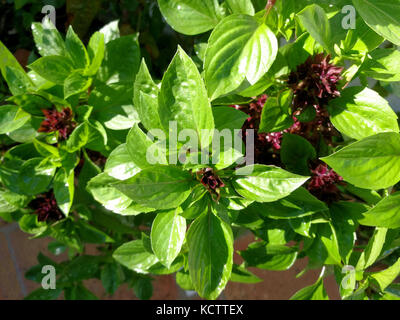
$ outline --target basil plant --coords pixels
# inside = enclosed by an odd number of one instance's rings
[[[50,237],[55,240],[48,247],[56,255],[68,251],[68,260],[58,263],[40,253],[37,264],[25,276],[40,283],[42,266],[53,265],[57,271],[57,288],[53,290],[37,289],[27,299],[56,299],[63,291],[65,299],[92,299],[96,298],[83,284],[83,279],[100,278],[107,293],[113,294],[121,284],[127,283],[142,300],[152,297],[152,275],[176,274],[176,282],[183,290],[194,290],[204,299],[217,299],[229,281],[252,284],[261,281],[249,268],[279,271],[290,269],[298,259],[307,259],[308,265],[299,276],[311,269],[321,269],[320,276],[314,284],[298,291],[291,299],[328,299],[323,279],[334,273],[342,299],[400,299],[400,285],[395,281],[400,273],[400,137],[397,117],[386,97],[400,95],[400,0],[375,0],[373,5],[367,0],[314,1],[310,0],[228,0],[222,1],[158,0],[160,11],[170,26],[193,44],[190,48],[179,47],[160,80],[152,75],[151,59],[142,59],[138,34],[120,36],[117,22],[112,22],[93,34],[86,46],[70,26],[64,39],[49,20],[32,24],[32,33],[40,57],[24,69],[0,41],[0,69],[11,93],[0,105],[1,164],[0,169],[0,216],[7,221],[17,221],[21,230],[35,238]],[[254,234],[254,241],[245,250],[235,251],[235,239],[246,232]],[[91,243],[97,247],[97,255],[89,255],[86,250]],[[234,252],[240,255],[242,264],[234,264]]]

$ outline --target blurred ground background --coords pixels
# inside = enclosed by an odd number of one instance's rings
[[[48,238],[40,239],[29,239],[29,235],[20,231],[16,223],[8,224],[0,221],[0,300],[9,300],[22,299],[33,290],[39,287],[38,283],[25,279],[24,275],[27,270],[37,264],[37,255],[41,252],[58,262],[67,259],[66,253],[56,257],[47,250],[47,246],[52,240]],[[261,278],[263,282],[252,284],[229,283],[220,298],[230,300],[240,299],[267,300],[287,300],[297,291],[305,286],[313,284],[318,278],[319,270],[312,270],[296,280],[296,275],[306,266],[307,261],[303,259],[297,261],[290,270],[277,272],[250,268],[251,271]],[[174,276],[160,276],[154,278],[154,287],[152,299],[163,300],[192,299],[199,299],[196,293],[181,290],[176,284]],[[126,300],[137,299],[132,290],[126,286],[121,286],[112,298],[105,293],[100,280],[92,279],[84,283],[99,299],[111,299]],[[336,300],[340,298],[337,285],[334,279],[331,275],[326,280],[325,284],[329,297]],[[237,239],[235,246],[235,250],[244,250],[253,239],[250,234]],[[89,247],[88,254],[96,254],[96,247]],[[235,262],[240,264],[241,258],[235,254]]]

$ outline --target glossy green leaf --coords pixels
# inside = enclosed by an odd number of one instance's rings
[[[320,278],[316,283],[310,286],[308,286],[300,290],[293,295],[290,299],[291,300],[329,300],[329,298],[326,292],[324,287],[323,278]]]
[[[95,199],[99,202],[107,209],[113,212],[123,215],[136,215],[142,212],[148,211],[148,209],[140,206],[135,205],[132,200],[115,188],[113,186],[114,183],[118,182],[118,180],[110,176],[105,173],[101,173],[95,177],[90,180],[87,185],[87,190],[92,194]]]
[[[221,15],[220,10],[221,10],[217,1],[213,0],[158,0],[159,7],[161,12],[170,26],[175,30],[186,35],[194,35],[202,33],[212,29],[218,24]]]
[[[312,37],[327,50],[331,52],[333,48],[331,27],[327,16],[323,8],[315,4],[313,4],[308,6],[297,15],[300,21],[305,28]]]
[[[231,276],[230,281],[234,282],[243,283],[248,283],[250,284],[262,282],[263,280],[255,275],[251,272],[249,271],[243,266],[234,265],[233,267]]]
[[[210,212],[200,216],[193,222],[188,231],[187,240],[189,247],[189,255],[188,259],[189,267],[189,271],[194,287],[201,297],[208,299],[216,299],[225,287],[230,277],[233,263],[233,235],[230,226],[212,213]]]
[[[377,282],[381,291],[383,291],[399,276],[400,272],[400,258],[396,261],[397,262],[385,270],[372,274],[370,277]]]
[[[383,0],[354,0],[352,1],[358,12],[364,20],[375,32],[397,45],[400,45],[400,23],[398,19],[400,15],[400,0],[394,0],[390,2]]]
[[[361,255],[358,261],[356,266],[356,270],[363,270],[369,267],[374,264],[381,254],[386,238],[388,229],[384,228],[376,228],[372,237],[370,238],[367,246]]]
[[[128,179],[132,177],[140,171],[140,168],[133,162],[131,157],[127,149],[126,144],[122,144],[115,149],[111,153],[107,159],[104,170],[108,175],[116,179],[120,180],[124,180]]]
[[[113,258],[118,262],[124,266],[138,273],[146,274],[148,269],[159,261],[154,254],[147,251],[143,244],[143,240],[135,240],[130,242],[125,243],[116,249],[113,254]]]
[[[320,159],[325,162],[347,181],[358,187],[375,190],[390,187],[400,181],[400,135],[397,133],[381,133],[376,135],[368,137],[352,144],[327,157]]]
[[[311,195],[305,188],[301,187],[294,191],[288,196],[278,201],[274,202],[258,204],[251,205],[255,208],[253,209],[256,210],[263,216],[274,219],[286,219],[299,218],[307,216],[323,211],[327,210],[329,208],[324,203]]]
[[[362,73],[367,76],[381,81],[400,81],[400,51],[396,49],[388,49],[378,48],[369,54],[370,58],[366,60],[362,66]]]
[[[88,53],[91,63],[90,61],[90,65],[85,71],[85,75],[92,76],[96,74],[100,67],[104,58],[105,50],[105,42],[104,35],[99,32],[95,32],[90,39],[88,46]]]
[[[215,123],[215,128],[220,131],[226,129],[233,130],[237,129],[237,130],[241,129],[245,121],[249,117],[246,113],[231,107],[225,106],[220,106],[216,107],[213,107],[212,110]]]
[[[30,119],[30,114],[23,112],[21,112],[18,106],[12,105],[2,105],[0,108],[0,134],[5,134],[16,130],[20,128]]]
[[[72,27],[73,26],[69,26],[66,37],[65,41],[65,45],[68,53],[75,67],[78,69],[87,67],[89,64],[89,57],[85,47],[82,42],[74,31]]]
[[[205,79],[210,99],[213,100],[221,96],[229,93],[237,89],[246,81],[251,85],[255,84],[270,68],[276,57],[278,49],[277,39],[271,30],[264,24],[260,25],[256,19],[248,15],[234,14],[224,19],[213,31],[210,37],[205,59]]]
[[[169,166],[153,166],[143,170],[130,179],[116,183],[113,186],[134,201],[147,207],[158,209],[168,209],[175,208],[185,201],[190,194],[193,181],[190,173],[183,171],[177,167]]]
[[[179,215],[179,210],[175,208],[175,210],[159,213],[153,222],[151,230],[151,242],[153,251],[161,263],[163,263],[168,268],[169,268],[179,253],[185,238],[186,228],[186,219]]]
[[[144,59],[143,59],[134,84],[134,103],[135,107],[138,112],[140,119],[143,124],[148,130],[153,129],[162,129],[161,124],[160,117],[158,113],[158,100],[159,88],[154,82],[150,74]]]
[[[56,28],[52,23],[50,19],[45,18],[43,23],[35,22],[31,26],[34,39],[37,48],[41,56],[67,56],[67,50],[64,42],[60,34]]]
[[[152,165],[161,164],[167,164],[167,161],[165,151],[162,146],[151,140],[140,128],[136,123],[129,132],[127,138],[126,147],[129,154],[132,160],[139,168],[143,169],[147,168]]]
[[[126,82],[133,85],[134,80],[140,65],[140,50],[136,35],[130,35],[128,36],[121,37],[111,41],[106,44],[105,52],[103,61],[98,73],[97,79],[106,84]]]
[[[180,133],[183,130],[194,130],[197,136],[198,141],[191,147],[196,148],[206,148],[211,142],[214,126],[213,116],[211,106],[207,97],[206,89],[202,78],[195,64],[180,46],[177,52],[163,77],[159,97],[159,112],[162,116],[161,121],[164,130],[169,131],[171,121],[177,121],[177,130],[174,134]]]
[[[67,99],[72,96],[83,92],[87,90],[90,86],[92,82],[92,79],[87,77],[83,76],[81,71],[80,70],[76,70],[71,73],[65,80],[64,85],[64,99]]]
[[[119,22],[119,20],[114,20],[107,24],[98,31],[104,35],[104,42],[107,43],[120,37]]]
[[[361,215],[363,216],[356,220],[362,225],[380,227],[393,229],[400,228],[400,192],[395,192],[397,193],[392,194],[387,197],[383,198],[380,202],[377,203],[375,207],[364,213]]]
[[[56,169],[50,161],[46,159],[40,158],[32,158],[24,163],[21,168],[19,174],[18,179],[18,183],[20,187],[24,194],[29,195],[36,195],[41,193],[47,190],[54,176]]]
[[[310,178],[288,172],[278,167],[262,165],[254,165],[238,169],[235,173],[238,177],[233,181],[233,185],[236,191],[242,196],[247,199],[262,202],[272,202],[285,197],[298,188]]]
[[[74,194],[74,171],[68,172],[64,168],[60,168],[55,177],[53,183],[54,192],[57,203],[58,206],[65,215],[68,216],[73,202]]]
[[[251,0],[226,0],[228,6],[232,12],[232,13],[237,14],[246,14],[251,16],[255,14],[255,10]]]
[[[71,62],[68,58],[60,56],[47,56],[40,58],[28,66],[34,71],[42,77],[56,84],[63,85],[66,78],[69,76],[73,69],[73,66]]]
[[[67,150],[70,152],[74,152],[85,146],[90,149],[97,151],[101,151],[107,143],[107,135],[104,129],[99,122],[90,122],[86,121],[81,124],[74,130],[70,136],[67,141]]]
[[[127,83],[113,83],[108,85],[102,84],[97,84],[95,89],[90,94],[88,104],[93,107],[91,117],[98,120],[101,123],[107,128],[113,130],[124,130],[129,129],[136,123],[140,122],[137,111],[136,111],[132,101],[133,87]]]
[[[356,87],[351,87],[342,91],[340,97],[333,100],[329,103],[328,109],[331,116],[331,120],[335,127],[342,133],[352,138],[359,140],[383,132],[399,132],[397,116],[387,101],[376,92],[368,88]]]

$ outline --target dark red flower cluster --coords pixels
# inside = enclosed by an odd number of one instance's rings
[[[294,96],[294,109],[302,111],[303,110],[310,106],[314,106],[318,110],[324,106],[332,99],[339,96],[340,93],[337,89],[337,84],[341,79],[342,67],[338,67],[330,63],[331,56],[321,53],[307,59],[306,62],[298,66],[297,69],[290,74],[288,80],[288,86],[293,90]]]
[[[253,102],[247,105],[233,105],[233,107],[244,112],[249,115],[242,128],[243,139],[245,142],[246,136],[246,129],[253,129],[255,136],[255,162],[258,163],[270,164],[275,162],[276,160],[273,153],[272,155],[270,151],[271,147],[275,148],[276,150],[280,150],[280,145],[282,134],[280,133],[258,133],[261,118],[262,110],[268,97],[266,94],[262,94],[255,102]]]
[[[58,206],[53,192],[51,191],[46,193],[39,195],[33,200],[29,203],[29,207],[34,210],[34,213],[38,215],[38,221],[57,221],[63,219],[65,215],[61,211]]]
[[[41,123],[40,129],[39,127],[38,132],[53,132],[58,131],[61,138],[66,140],[72,132],[76,126],[76,124],[73,120],[72,110],[68,108],[64,108],[61,112],[54,109],[43,109],[42,111],[46,119]]]
[[[344,179],[333,170],[328,168],[328,166],[324,163],[318,163],[315,168],[311,170],[312,176],[310,181],[308,185],[308,190],[314,195],[318,198],[325,201],[336,200],[338,199],[340,192],[336,185],[336,184],[341,182]]]
[[[196,174],[200,177],[200,181],[206,188],[211,194],[214,200],[219,201],[220,195],[220,188],[226,187],[225,186],[225,185],[218,175],[216,175],[212,168],[207,168],[205,169],[200,171]],[[216,196],[216,198],[213,197]]]

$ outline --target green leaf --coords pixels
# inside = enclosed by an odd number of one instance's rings
[[[54,176],[56,169],[53,165],[48,159],[38,158],[32,158],[24,163],[21,168],[19,173],[18,180],[19,186],[25,195],[36,195],[41,193],[47,191],[48,188]]]
[[[299,218],[315,214],[315,213],[327,210],[328,208],[324,203],[316,198],[311,194],[304,188],[300,187],[294,191],[288,196],[280,200],[275,202],[265,203],[259,204],[259,203],[251,205],[262,215],[269,218],[276,219],[286,219]]]
[[[51,253],[55,255],[59,255],[63,253],[67,248],[67,246],[66,245],[62,243],[57,241],[54,241],[50,243],[49,242],[48,249]]]
[[[158,113],[158,100],[159,88],[154,82],[150,74],[144,59],[143,59],[134,84],[134,103],[135,107],[138,112],[140,119],[143,124],[148,130],[155,129],[162,129],[161,124],[160,117]]]
[[[396,49],[388,49],[378,48],[369,54],[370,58],[365,61],[362,66],[361,72],[365,75],[372,78],[382,81],[400,81],[400,51]]]
[[[323,8],[315,4],[313,4],[308,6],[303,10],[297,14],[300,21],[310,35],[320,44],[327,50],[331,52],[333,49],[331,28],[328,17],[325,12]]]
[[[154,253],[162,264],[169,268],[180,252],[185,237],[186,229],[186,219],[179,215],[179,209],[174,209],[176,210],[158,213],[158,214],[153,222],[151,230],[151,244]]]
[[[251,0],[226,0],[227,3],[233,14],[246,14],[252,16],[255,14],[255,10]]]
[[[85,68],[89,65],[89,57],[85,47],[82,42],[76,34],[73,29],[71,25],[70,25],[67,32],[65,43],[66,48],[69,55],[76,69]]]
[[[140,299],[143,300],[149,300],[152,296],[153,292],[153,288],[152,284],[151,279],[145,278],[140,278],[135,281],[133,288],[134,288],[135,295]]]
[[[349,263],[349,259],[352,252],[355,241],[357,236],[355,232],[358,225],[353,221],[352,216],[349,216],[346,211],[342,210],[340,206],[333,204],[330,208],[331,217],[333,226],[338,240],[339,252],[341,256],[343,261],[347,264]]]
[[[66,147],[69,152],[74,152],[79,150],[83,147],[97,151],[103,150],[105,145],[107,145],[107,135],[104,129],[99,122],[89,122],[87,121],[80,124],[72,133],[68,139]]]
[[[373,273],[370,277],[378,283],[379,287],[382,292],[399,276],[400,272],[400,258],[396,261],[397,262],[385,270],[375,273]]]
[[[397,116],[387,101],[376,92],[368,88],[358,87],[350,87],[342,91],[340,97],[330,101],[328,108],[332,122],[337,129],[342,133],[352,138],[359,140],[383,132],[399,132]]]
[[[97,79],[101,82],[108,84],[126,82],[133,85],[140,63],[140,50],[136,35],[131,35],[127,36],[121,37],[107,43],[105,50],[104,59],[98,72]]]
[[[87,90],[90,86],[92,82],[92,79],[87,77],[83,76],[81,70],[75,70],[65,79],[64,86],[64,99],[68,99],[70,97],[74,95],[79,94]]]
[[[24,71],[22,71],[18,68],[16,68],[12,66],[5,66],[5,74],[4,78],[6,81],[11,92],[11,93],[16,94],[14,95],[21,94],[34,90],[34,84]]]
[[[115,263],[109,263],[104,266],[101,272],[101,279],[103,286],[108,294],[113,295],[121,283],[122,281],[122,277],[123,275],[119,265]]]
[[[190,129],[194,130],[198,140],[192,148],[206,148],[211,142],[214,126],[213,116],[211,106],[207,97],[206,89],[202,78],[195,64],[180,46],[167,70],[163,77],[159,97],[159,114],[162,114],[161,122],[164,130],[169,131],[170,121],[177,121],[177,132]]]
[[[118,262],[128,268],[138,273],[146,274],[148,269],[152,266],[158,262],[158,260],[156,256],[145,249],[142,240],[135,240],[130,242],[125,243],[116,249],[113,254],[113,258]]]
[[[358,12],[362,17],[367,24],[377,33],[383,37],[397,45],[400,45],[400,23],[398,19],[400,15],[400,0],[394,0],[390,2],[390,3],[384,0],[354,0],[352,1]]]
[[[366,212],[362,214],[362,217],[356,220],[362,225],[378,227],[393,229],[400,228],[400,192],[397,192],[384,198],[379,202],[373,208]]]
[[[109,85],[101,84],[96,84],[96,88],[90,94],[88,104],[93,107],[93,111],[91,117],[98,120],[101,123],[107,128],[113,130],[124,130],[129,129],[136,123],[140,121],[132,101],[133,87],[126,83],[113,83]]]
[[[104,42],[107,43],[120,37],[119,24],[119,20],[114,20],[107,24],[98,31],[104,35]]]
[[[159,164],[167,164],[166,151],[162,149],[163,148],[156,143],[158,142],[153,142],[140,128],[136,123],[129,132],[127,138],[126,147],[131,159],[139,168],[143,169],[147,168],[152,165]]]
[[[130,178],[137,174],[141,169],[133,162],[131,157],[128,152],[126,144],[122,144],[115,149],[111,153],[107,159],[104,170],[108,175],[116,179],[121,180],[125,180]]]
[[[202,33],[212,29],[218,24],[221,15],[219,6],[217,1],[211,0],[158,0],[160,10],[167,22],[174,30],[187,35],[194,35]]]
[[[367,247],[361,255],[357,263],[356,270],[364,270],[374,264],[381,254],[385,242],[388,229],[384,228],[376,228],[373,235],[369,240]]]
[[[135,215],[141,212],[139,208],[141,207],[139,205],[136,209],[132,200],[115,188],[113,186],[114,183],[118,182],[118,180],[110,176],[106,173],[101,173],[95,177],[90,180],[87,185],[87,190],[92,194],[96,201],[100,202],[105,208],[113,212],[124,215]],[[146,211],[144,207],[142,212]]]
[[[98,297],[95,295],[89,290],[81,284],[71,287],[65,288],[64,291],[64,296],[66,300],[98,300]]]
[[[55,176],[53,184],[55,197],[57,202],[58,206],[67,217],[71,208],[74,196],[74,171],[72,170],[68,173],[64,168],[60,168]]]
[[[221,131],[225,129],[233,130],[237,129],[241,129],[245,121],[249,116],[245,113],[241,111],[231,107],[225,106],[220,106],[216,107],[213,107],[212,110],[215,123],[215,129]]]
[[[309,164],[308,166],[309,160],[316,159],[316,151],[309,141],[302,137],[298,135],[285,133],[282,141],[280,154],[282,163],[285,165],[286,169],[292,172],[303,175],[309,175],[310,173]]]
[[[235,264],[233,265],[232,274],[230,280],[230,281],[234,282],[243,283],[248,283],[252,284],[262,282],[263,280],[255,275],[249,271],[243,266],[239,266]]]
[[[84,74],[88,76],[92,76],[96,74],[100,67],[103,61],[105,52],[105,41],[104,36],[103,34],[99,32],[95,32],[91,37],[88,46],[88,54],[91,62],[89,67],[86,69]]]
[[[47,56],[40,58],[28,66],[29,68],[33,70],[42,77],[56,84],[63,85],[65,80],[69,76],[73,69],[73,65],[68,58],[60,56]]]
[[[287,91],[277,98],[273,97],[269,97],[266,102],[263,108],[260,121],[259,132],[261,133],[280,132],[290,127],[294,123],[291,115],[292,93],[289,91]]]
[[[193,181],[191,174],[173,166],[158,166],[153,166],[143,170],[130,179],[116,183],[113,186],[131,199],[139,204],[156,209],[170,209],[175,208],[185,201],[190,194]]]
[[[205,79],[210,99],[213,100],[221,96],[229,93],[239,88],[244,82],[249,84],[247,87],[256,83],[270,68],[276,57],[278,49],[277,39],[271,30],[264,24],[260,25],[256,19],[250,16],[238,14],[234,14],[222,20],[213,31],[210,37],[206,53],[204,69],[205,69]]]
[[[216,299],[225,287],[230,277],[233,263],[233,235],[230,226],[212,213],[209,212],[200,216],[193,222],[188,231],[187,238],[189,249],[188,264],[189,262],[189,273],[191,277],[193,285],[200,296],[207,299]]]
[[[396,184],[400,179],[400,135],[397,133],[382,133],[368,137],[352,144],[327,157],[320,159],[325,162],[347,181],[358,187],[375,190],[390,187]]]
[[[23,195],[18,194],[5,189],[0,189],[0,213],[11,213],[16,211],[21,208],[25,207],[30,199],[27,197]]]
[[[35,43],[38,50],[41,56],[67,56],[67,50],[64,42],[60,34],[56,28],[52,23],[50,19],[46,18],[42,23],[34,22],[31,27]]]
[[[0,134],[4,134],[15,131],[23,126],[30,118],[29,114],[22,111],[18,106],[10,105],[2,105],[0,108]]]
[[[240,176],[233,181],[233,185],[235,189],[240,195],[249,200],[252,200],[260,202],[272,202],[285,197],[298,188],[310,178],[288,172],[278,167],[262,165],[252,165],[236,170],[235,175]]]
[[[181,288],[188,291],[195,290],[189,273],[182,270],[180,270],[180,271],[176,273],[176,282],[179,286]]]
[[[297,256],[297,249],[289,247],[282,245],[276,245],[268,244],[262,241],[263,242],[256,242],[249,245],[245,251],[240,251],[241,256],[245,261],[247,266],[252,267],[256,267],[261,269],[278,271],[287,270],[292,267],[296,260]]]
[[[23,299],[26,300],[55,300],[58,298],[62,291],[62,288],[57,288],[53,290],[48,290],[41,288],[40,288],[33,291]]]
[[[308,286],[300,290],[293,295],[290,299],[291,300],[329,300],[329,298],[326,292],[324,287],[323,278],[320,278],[316,283],[310,286]]]

